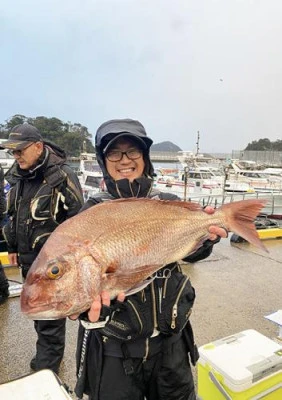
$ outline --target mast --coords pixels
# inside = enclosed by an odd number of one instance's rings
[[[200,137],[200,133],[201,132],[197,131],[197,138],[196,147],[197,145],[196,150],[196,156],[198,156],[199,152],[199,145]]]

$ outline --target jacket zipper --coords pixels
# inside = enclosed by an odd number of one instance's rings
[[[145,345],[145,353],[143,359],[143,363],[147,361],[147,359],[149,352],[149,338],[146,338]]]
[[[15,229],[16,243],[20,242],[18,240],[18,233],[19,219],[20,209],[21,204],[22,196],[20,196],[17,207],[16,223]]]
[[[157,318],[156,301],[156,297],[154,289],[154,282],[152,282],[151,285],[152,304],[153,320],[153,328],[157,328]]]
[[[152,304],[153,320],[153,325],[154,329],[157,328],[157,324],[156,305],[156,297],[154,287],[154,282],[153,282],[150,284],[151,288]],[[149,347],[149,338],[146,338],[145,343],[145,353],[143,359],[143,363],[147,361],[147,359],[149,352],[150,348]]]
[[[127,302],[130,304],[136,315],[140,325],[140,329],[139,333],[141,333],[143,328],[143,325],[139,314],[136,308],[132,302],[132,301],[128,299]]]
[[[179,292],[175,302],[172,309],[172,315],[171,328],[175,330],[176,324],[175,322],[178,314],[177,310],[178,306],[178,302],[186,284],[189,279],[189,277],[186,277],[185,281],[183,283],[180,291]]]
[[[159,300],[159,312],[161,315],[162,311],[162,297],[163,299],[162,292],[162,287],[160,287],[158,288]]]

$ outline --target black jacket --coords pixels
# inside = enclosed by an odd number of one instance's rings
[[[127,352],[134,358],[150,356],[162,349],[162,342],[165,338],[165,343],[172,343],[177,340],[183,335],[191,360],[195,363],[197,359],[197,348],[194,343],[192,327],[188,321],[195,298],[195,293],[190,281],[182,272],[177,262],[165,267],[158,272],[158,277],[153,282],[140,292],[126,297],[126,301],[122,304],[113,304],[110,319],[103,328],[97,328],[89,330],[80,325],[78,336],[77,357],[77,371],[78,379],[75,393],[80,397],[84,393],[94,395],[99,385],[99,377],[103,354],[120,357],[124,357],[122,343],[126,343]],[[192,263],[210,256],[214,242],[207,240],[198,251],[184,259]],[[113,198],[109,193],[103,193],[87,200],[82,211],[99,203]],[[164,200],[180,200],[177,196],[152,190],[148,197]],[[173,307],[177,302],[177,320],[173,320]],[[159,336],[152,341],[150,337],[156,330],[160,332]],[[81,317],[83,319],[88,313],[84,313]]]
[[[156,273],[157,277],[144,289],[130,296],[121,305],[117,302],[112,305],[109,311],[110,317],[105,326],[101,328],[87,329],[81,324],[79,329],[77,351],[77,373],[78,379],[75,391],[79,398],[85,393],[96,399],[101,375],[103,354],[111,356],[123,357],[126,366],[130,357],[145,359],[153,354],[157,354],[164,345],[168,346],[181,338],[185,341],[191,359],[194,363],[197,358],[197,353],[189,318],[195,298],[195,292],[188,277],[183,274],[178,263],[172,263]],[[171,194],[158,192],[153,189],[153,167],[149,155],[149,151],[152,141],[148,137],[144,128],[138,121],[130,120],[112,120],[102,125],[97,131],[95,141],[97,160],[103,173],[108,193],[101,194],[89,199],[85,204],[83,210],[108,199],[112,199],[132,197],[140,197],[158,198],[162,200],[180,200],[177,196]],[[105,163],[104,147],[119,133],[128,133],[144,141],[143,157],[145,164],[143,175],[132,182],[127,179],[115,180],[108,174]],[[185,261],[194,262],[209,256],[212,250],[213,242],[207,240],[199,250],[185,259]],[[87,318],[87,312],[79,318]],[[129,356],[124,353],[125,348]]]
[[[3,221],[5,217],[6,206],[6,202],[4,190],[4,172],[2,167],[0,164],[0,226]]]
[[[61,149],[54,145],[49,144],[44,146],[44,151],[35,168],[30,171],[22,170],[15,164],[6,177],[11,185],[11,188],[8,194],[7,205],[8,223],[3,227],[3,234],[7,243],[8,253],[18,253],[19,259],[19,264],[28,266],[33,262],[46,240],[58,225],[65,220],[77,214],[83,203],[82,191],[77,177],[72,169],[65,162],[65,154]]]

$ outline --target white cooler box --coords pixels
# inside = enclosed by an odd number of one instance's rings
[[[200,357],[198,363],[198,394],[199,400],[256,400],[260,399],[269,400],[282,400],[282,345],[270,339],[254,330],[246,330],[228,337],[207,344],[199,348]]]
[[[0,385],[0,399],[3,400],[72,400],[71,396],[67,392],[64,386],[59,378],[55,373],[50,370],[45,369],[22,377],[17,379]]]

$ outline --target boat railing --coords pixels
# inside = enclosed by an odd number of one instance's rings
[[[282,214],[282,191],[279,193],[265,193],[261,192],[247,193],[226,193],[221,195],[205,194],[196,194],[198,195],[188,197],[186,201],[194,201],[198,202],[203,206],[210,205],[217,208],[226,203],[230,203],[230,202],[248,199],[264,199],[268,201],[265,207],[265,211],[269,214]]]

